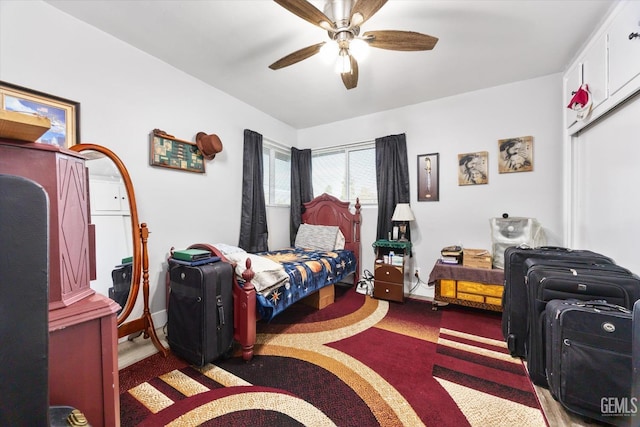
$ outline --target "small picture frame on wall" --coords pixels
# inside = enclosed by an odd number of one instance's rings
[[[488,184],[488,151],[458,154],[458,182],[460,186],[471,185]]]
[[[533,136],[523,136],[498,140],[498,148],[499,152],[498,163],[498,169],[499,173],[525,172],[533,171]]]
[[[418,198],[417,196],[417,201],[439,201],[439,153],[417,155]]]
[[[23,87],[0,81],[0,109],[6,111],[17,112],[31,114],[48,118],[51,123],[51,128],[42,135],[36,142],[67,148],[80,142],[80,103]]]

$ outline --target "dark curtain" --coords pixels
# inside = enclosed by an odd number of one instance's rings
[[[241,224],[240,228],[239,247],[249,252],[268,251],[268,233],[263,183],[263,138],[261,134],[245,129],[244,134],[243,169],[242,201]]]
[[[378,205],[377,239],[387,239],[393,225],[391,220],[396,204],[401,203],[410,203],[410,191],[406,142],[406,134],[398,134],[375,139],[376,155],[376,166]],[[406,236],[410,241],[410,227],[407,225]]]
[[[311,201],[313,198],[312,173],[312,153],[310,149],[301,150],[291,147],[291,181],[290,236],[290,244],[293,248],[298,229],[301,223],[301,216],[303,207],[303,203]]]

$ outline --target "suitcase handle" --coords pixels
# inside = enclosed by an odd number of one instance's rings
[[[565,247],[551,246],[541,246],[536,249],[550,250],[566,252],[570,252],[573,250]]]
[[[218,316],[219,326],[221,326],[225,325],[225,320],[224,309],[223,305],[222,298],[219,294],[216,298],[217,307],[218,311]]]
[[[606,300],[595,300],[591,301],[581,301],[573,303],[578,306],[589,308],[593,308],[598,310],[611,312],[615,311],[627,314],[631,314],[631,310],[621,306],[607,303]]]

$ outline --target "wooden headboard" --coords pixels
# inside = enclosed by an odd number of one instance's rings
[[[356,277],[358,280],[361,266],[361,260],[360,255],[361,251],[360,232],[361,216],[359,199],[356,200],[355,209],[355,214],[349,210],[350,203],[341,201],[333,196],[324,193],[311,201],[304,204],[304,209],[301,218],[303,223],[315,225],[325,225],[338,226],[345,237],[345,249],[353,251],[358,262]]]

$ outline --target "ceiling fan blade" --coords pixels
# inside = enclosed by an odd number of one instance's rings
[[[388,1],[386,0],[357,0],[351,12],[351,25],[359,26],[363,23],[369,19]],[[360,17],[357,17],[356,14],[360,14]]]
[[[383,49],[403,51],[416,51],[429,50],[433,49],[438,41],[438,38],[424,34],[408,31],[386,30],[380,31],[368,31],[363,34],[363,38],[368,42],[370,46]]]
[[[318,53],[325,42],[322,42],[317,44],[309,46],[294,52],[280,59],[269,66],[269,68],[273,70],[277,70],[294,64],[310,57]]]
[[[345,86],[347,90],[356,88],[358,80],[358,66],[357,62],[354,57],[350,55],[351,71],[350,73],[341,73],[341,77]]]
[[[315,25],[327,30],[331,29],[335,29],[335,26],[331,20],[321,11],[306,0],[273,0],[278,4],[299,17]]]

